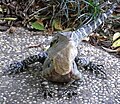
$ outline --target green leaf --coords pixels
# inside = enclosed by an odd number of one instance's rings
[[[36,21],[32,23],[32,27],[38,30],[45,30],[44,24],[42,22]]]
[[[56,29],[57,30],[63,31],[61,30],[63,30],[62,27],[61,22],[59,20],[55,19],[54,19],[52,23],[52,27]]]
[[[116,41],[112,44],[112,47],[117,48],[115,47],[120,47],[120,39]]]
[[[113,41],[120,37],[120,33],[118,32],[116,32],[113,36]]]
[[[0,12],[3,12],[3,10],[0,5]]]
[[[114,34],[113,39],[114,43],[113,41],[112,47],[114,47],[115,48],[120,46],[120,40],[119,36],[120,38],[120,33],[118,32]]]

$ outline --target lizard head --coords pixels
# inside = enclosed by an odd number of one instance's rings
[[[75,47],[75,42],[71,40],[72,39],[65,37],[67,36],[57,34],[56,37],[55,35],[50,45],[50,47],[47,51],[48,55],[48,57],[51,61],[52,59],[51,63],[53,66],[56,72],[61,75],[65,75],[69,73],[69,71],[70,73],[73,67],[74,60],[77,55],[78,51],[76,45]]]

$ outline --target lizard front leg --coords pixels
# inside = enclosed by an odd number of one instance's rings
[[[97,77],[97,75],[101,75],[102,78],[106,78],[106,72],[105,74],[103,65],[98,65],[92,62],[87,58],[83,57],[77,57],[76,56],[75,61],[78,67],[82,67],[86,69],[88,69],[93,72],[93,75],[94,73]]]
[[[8,66],[7,66],[3,69],[3,73],[5,74],[9,74],[13,73],[13,74],[23,71],[30,65],[35,63],[36,62],[40,62],[42,65],[47,57],[47,53],[45,52],[40,52],[40,53],[36,55],[30,56],[27,58],[21,61],[17,61],[12,63]]]
[[[25,70],[25,68],[26,70],[28,66],[35,63],[36,62],[40,62],[42,65],[48,56],[46,52],[40,52],[39,54],[30,56],[27,58],[23,60],[18,62],[18,61],[12,63],[7,67],[3,70],[5,75],[8,74],[14,74]],[[46,80],[47,79],[43,77],[47,74],[50,74],[50,71],[52,71],[52,70],[48,71],[50,70],[47,71],[46,70],[44,71],[40,71],[39,75],[41,76],[42,80],[41,84],[42,86],[43,92],[43,96],[44,98],[51,97],[52,97],[52,93],[53,94],[49,87],[49,85],[50,82]],[[46,84],[47,82],[48,84]]]

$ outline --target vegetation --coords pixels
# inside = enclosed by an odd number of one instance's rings
[[[52,31],[52,32],[56,30],[59,31],[67,31],[75,29],[83,25],[84,24],[86,24],[97,17],[98,15],[106,9],[108,9],[109,5],[103,0],[28,0],[30,1],[24,0],[11,0],[11,2],[6,2],[3,0],[2,2],[1,0],[0,9],[1,17],[0,19],[9,22],[10,25],[15,25],[19,26],[21,24],[28,27],[29,28],[34,28],[38,30],[47,31]]]

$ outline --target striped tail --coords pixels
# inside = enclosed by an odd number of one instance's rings
[[[59,36],[60,35],[66,36],[69,40],[73,40],[76,44],[76,47],[80,41],[81,40],[85,37],[87,36],[101,25],[108,17],[109,16],[111,15],[116,7],[117,3],[114,4],[112,4],[112,7],[104,13],[103,13],[100,15],[99,16],[96,20],[92,21],[88,24],[83,25],[83,26],[75,31],[71,32],[73,31],[67,32],[59,32]]]
[[[87,36],[101,25],[113,12],[116,6],[116,2],[115,4],[113,4],[111,9],[110,9],[104,13],[101,14],[97,19],[93,21],[88,24],[84,25],[79,29],[77,29],[76,31],[72,31],[76,33],[75,34],[80,38],[78,39],[81,39]]]

